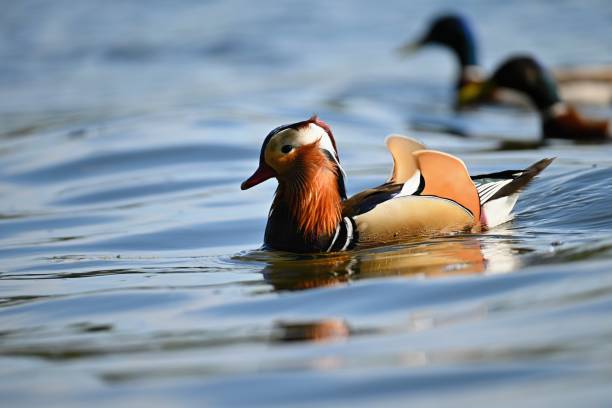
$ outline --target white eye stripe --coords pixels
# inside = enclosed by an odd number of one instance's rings
[[[330,152],[335,156],[337,156],[337,153],[335,149],[331,139],[328,133],[324,129],[313,123],[311,123],[306,127],[300,129],[302,134],[306,137],[306,139],[312,142],[319,140],[319,147],[326,150]]]
[[[335,159],[338,155],[331,138],[326,130],[315,124],[311,123],[297,130],[292,128],[285,129],[276,134],[269,142],[270,148],[280,150],[285,145],[290,145],[297,147],[313,143],[319,141],[319,147],[330,152]]]
[[[308,140],[312,140],[312,142],[319,140],[319,148],[326,150],[331,153],[331,155],[340,170],[343,180],[346,180],[347,176],[345,171],[341,165],[338,159],[338,155],[334,147],[332,140],[327,131],[314,123],[310,123],[309,125],[301,130]]]

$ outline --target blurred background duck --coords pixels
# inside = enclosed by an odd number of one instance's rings
[[[544,159],[524,170],[515,170],[470,177],[464,164],[460,159],[445,153],[426,149],[424,145],[415,140],[402,136],[390,136],[386,142],[394,163],[391,177],[380,186],[368,189],[347,199],[344,176],[332,131],[326,123],[314,116],[307,120],[278,127],[268,134],[262,145],[258,169],[240,186],[244,191],[271,178],[278,179],[278,186],[268,217],[264,240],[266,248],[296,252],[334,252],[363,247],[384,245],[417,236],[490,228],[508,221],[521,189],[551,163],[550,159]]]
[[[572,106],[561,98],[559,89],[551,73],[533,57],[527,55],[513,57],[503,62],[494,72],[491,77],[477,84],[471,84],[461,89],[458,97],[460,106],[466,106],[488,100],[501,90],[508,89],[525,95],[533,107],[538,111],[541,121],[541,134],[543,139],[558,138],[590,143],[607,142],[612,141],[612,120],[586,118]]]
[[[485,78],[478,56],[477,43],[471,24],[465,17],[457,14],[444,14],[433,19],[424,35],[420,39],[407,43],[398,50],[405,56],[427,46],[436,45],[448,48],[455,56],[459,65],[458,75],[455,81],[455,87],[458,93],[466,86],[481,83]],[[612,65],[606,65],[595,67],[571,67],[556,69],[551,73],[559,85],[559,90],[564,100],[575,104],[596,105],[607,105],[612,104]],[[489,100],[480,102],[495,103],[517,103],[516,97],[506,94],[498,93]]]

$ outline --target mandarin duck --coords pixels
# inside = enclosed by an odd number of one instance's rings
[[[279,181],[269,214],[264,239],[264,248],[296,252],[332,252],[387,244],[419,236],[490,228],[508,221],[521,189],[548,165],[553,159],[544,159],[523,170],[512,170],[470,177],[463,162],[454,156],[441,152],[427,149],[420,142],[404,136],[394,135],[387,138],[386,143],[394,162],[390,178],[380,186],[368,189],[346,198],[345,177],[330,126],[314,115],[307,120],[275,128],[266,137],[261,148],[258,169],[240,186],[243,191],[274,177]]]
[[[426,46],[437,45],[445,47],[452,51],[459,65],[458,75],[454,85],[457,94],[471,84],[479,84],[485,80],[485,75],[479,64],[476,39],[469,21],[463,16],[455,14],[447,14],[434,18],[425,34],[417,41],[407,43],[398,50],[404,55],[408,55]],[[579,67],[561,68],[553,71],[553,75],[560,87],[560,92],[564,100],[578,104],[605,105],[612,103],[612,65],[594,67]],[[494,95],[488,100],[481,100],[480,103],[502,103],[515,104],[519,101],[511,95],[499,93]]]
[[[562,100],[557,85],[549,71],[531,56],[517,56],[504,61],[495,71],[491,77],[478,85],[472,85],[460,92],[459,99],[464,106],[482,100],[486,100],[500,89],[508,89],[525,95],[539,114],[541,123],[541,134],[543,139],[558,138],[590,143],[605,142],[612,142],[612,120],[584,118],[574,107]]]

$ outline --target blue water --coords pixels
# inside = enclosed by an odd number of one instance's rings
[[[416,2],[316,1],[100,2],[3,2],[0,24],[0,396],[4,406],[313,406],[606,406],[612,404],[612,209],[612,147],[554,143],[538,149],[503,150],[500,141],[537,141],[538,117],[526,110],[485,108],[457,116],[450,107],[453,60],[445,51],[433,48],[401,61],[393,50],[425,29],[426,21],[439,10],[460,9],[474,21],[486,70],[512,51],[531,51],[550,66],[612,63],[612,7],[605,1],[522,2]],[[472,174],[524,167],[546,156],[558,158],[521,196],[514,221],[485,233],[423,239],[398,245],[323,257],[300,256],[260,251],[274,181],[242,193],[238,186],[256,167],[262,138],[275,126],[304,119],[315,112],[333,127],[351,194],[386,179],[392,163],[382,140],[390,133],[406,133],[463,158]],[[468,139],[413,127],[426,121],[455,124],[475,136]],[[581,108],[593,116],[612,117],[612,108],[603,106]]]

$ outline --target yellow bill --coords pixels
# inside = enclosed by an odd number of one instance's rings
[[[493,89],[493,85],[489,82],[483,82],[481,83],[469,83],[461,88],[458,93],[457,98],[457,102],[459,106],[464,106],[480,102],[487,99]]]

